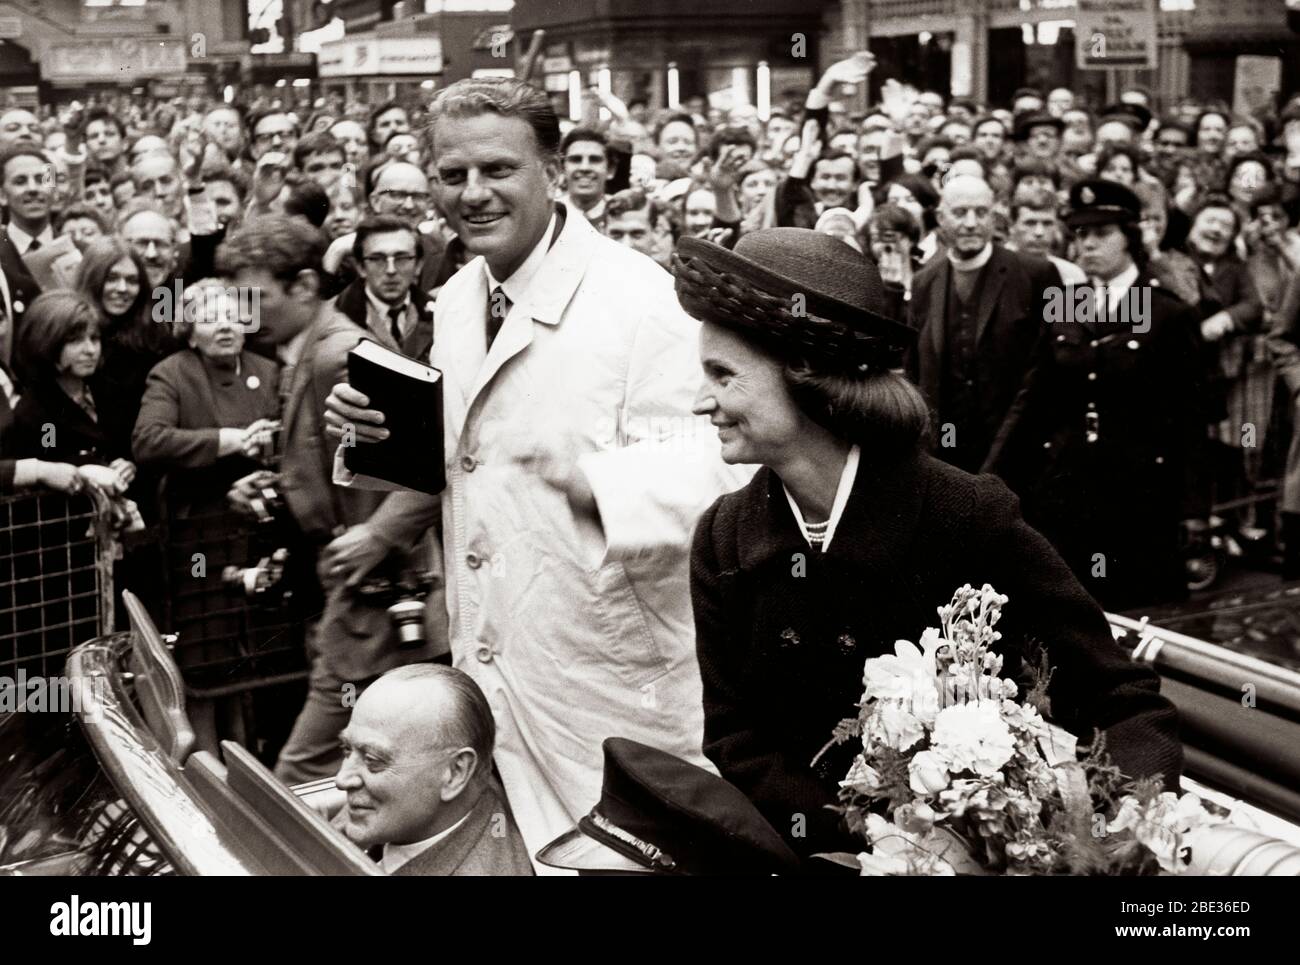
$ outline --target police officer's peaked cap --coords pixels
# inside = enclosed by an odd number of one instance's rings
[[[742,792],[722,778],[666,752],[625,738],[608,738],[604,743],[604,768],[601,799],[576,827],[540,850],[537,860],[550,866],[583,871],[708,875],[762,875],[799,872],[800,860]]]

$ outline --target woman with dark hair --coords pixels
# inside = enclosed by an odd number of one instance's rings
[[[1103,729],[1115,762],[1131,776],[1161,775],[1175,786],[1182,762],[1174,709],[1158,694],[1158,680],[1116,645],[1103,614],[1048,543],[1019,517],[1015,497],[993,476],[971,476],[924,453],[930,416],[920,392],[898,370],[916,332],[886,315],[875,264],[834,239],[803,229],[775,228],[750,233],[731,251],[697,239],[682,239],[673,265],[682,308],[701,321],[700,350],[704,376],[694,409],[717,426],[725,462],[762,465],[748,486],[713,503],[696,526],[691,559],[691,581],[704,706],[704,751],[726,779],[742,790],[800,854],[859,848],[845,834],[831,806],[854,753],[847,743],[811,763],[841,719],[855,714],[865,659],[892,651],[897,638],[916,639],[959,586],[987,582],[1010,597],[998,644],[1014,677],[1021,675],[1031,639],[1044,643],[1054,672],[1050,686],[1055,722],[1082,736]]]
[[[922,239],[915,245],[921,262],[928,262],[941,248],[936,230],[937,224],[936,213],[939,202],[939,196],[928,179],[916,174],[904,174],[893,179],[878,190],[877,203],[898,205],[913,216],[922,227]]]
[[[81,294],[65,290],[56,290],[39,295],[28,308],[16,348],[25,390],[15,408],[9,450],[15,458],[33,458],[83,467],[81,475],[113,496],[121,495],[135,478],[135,466],[126,457],[130,450],[117,444],[100,417],[100,404],[105,401],[92,392],[91,381],[101,362],[100,322],[95,307]]]
[[[1193,167],[1197,184],[1202,192],[1215,192],[1224,190],[1226,186],[1226,165],[1222,157],[1231,116],[1224,112],[1213,108],[1200,113],[1193,128],[1190,145],[1194,150],[1195,159]]]
[[[132,431],[149,370],[179,347],[168,326],[154,321],[145,265],[139,255],[118,236],[93,241],[86,249],[77,276],[77,288],[97,309],[103,346],[103,361],[93,383],[97,394],[110,403],[104,410],[105,430],[113,436],[115,447],[128,451]],[[165,315],[169,320],[174,313],[169,307]]]
[[[370,154],[377,157],[384,154],[384,147],[389,137],[398,132],[409,132],[411,128],[409,115],[405,107],[396,100],[390,100],[375,107],[370,114],[367,126],[367,134],[370,144]]]
[[[870,254],[876,263],[884,286],[891,317],[905,317],[907,304],[910,299],[913,276],[921,269],[919,246],[921,238],[921,226],[919,220],[910,212],[898,204],[886,203],[875,208],[868,223],[867,236]]]
[[[1131,145],[1111,143],[1102,148],[1097,154],[1096,167],[1098,177],[1118,183],[1132,189],[1138,181],[1142,165],[1142,159],[1138,150]]]
[[[1215,483],[1214,502],[1220,503],[1253,494],[1272,398],[1274,375],[1262,329],[1263,304],[1246,262],[1239,256],[1237,246],[1244,219],[1239,209],[1226,194],[1207,194],[1193,210],[1185,250],[1199,268],[1201,332],[1206,345],[1206,360],[1210,382],[1207,395],[1215,442],[1211,447],[1211,466]],[[1244,525],[1255,525],[1253,504],[1241,513]]]
[[[1091,285],[1065,289],[1074,295],[1046,325],[1026,383],[983,467],[998,474],[1021,496],[1026,519],[1051,541],[1089,592],[1108,610],[1127,610],[1182,599],[1187,591],[1180,541],[1182,520],[1206,515],[1197,471],[1207,420],[1199,393],[1204,371],[1196,311],[1156,281],[1148,266],[1141,228],[1142,207],[1137,195],[1120,184],[1100,179],[1077,183],[1071,191],[1067,223],[1075,235],[1074,261],[1087,273]]]
[[[1247,152],[1235,155],[1227,166],[1225,175],[1228,194],[1238,206],[1238,213],[1244,218],[1248,216],[1250,208],[1256,194],[1267,187],[1276,183],[1275,173],[1269,158],[1260,152]]]

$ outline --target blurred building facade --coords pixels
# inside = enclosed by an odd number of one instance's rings
[[[1246,88],[1300,89],[1300,35],[1288,28],[1286,0],[1154,0],[1156,68],[1081,69],[1075,66],[1079,0],[516,0],[511,22],[522,43],[536,29],[546,30],[540,78],[560,103],[574,85],[605,84],[622,98],[644,99],[653,106],[670,106],[695,96],[778,103],[787,87],[805,89],[828,63],[866,44],[881,63],[872,80],[872,97],[883,79],[900,78],[927,88],[1005,104],[1017,87],[1071,87],[1096,106],[1115,98],[1123,85],[1140,84],[1150,88],[1160,107],[1186,96],[1240,103]]]
[[[343,21],[344,38],[322,45],[317,55],[321,87],[326,91],[373,103],[394,97],[427,92],[465,77],[513,73],[515,52],[510,22],[511,0],[335,0],[328,8]]]
[[[4,0],[0,6],[0,97],[9,103],[62,102],[89,90],[130,88],[154,96],[167,97],[199,90],[218,90],[225,84],[237,82],[243,59],[248,53],[248,0],[137,0],[128,4],[117,0]]]

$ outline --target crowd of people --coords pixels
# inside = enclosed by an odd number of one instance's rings
[[[1157,117],[1148,91],[1131,87],[1116,104],[1084,106],[1067,90],[1023,90],[1004,108],[885,81],[869,111],[850,113],[841,99],[874,71],[865,52],[830,66],[815,86],[760,116],[753,108],[713,109],[700,97],[663,112],[592,89],[580,122],[561,121],[542,91],[516,81],[461,81],[425,104],[142,104],[115,98],[58,110],[0,112],[0,488],[103,493],[128,546],[118,583],[144,595],[162,583],[148,542],[159,522],[229,510],[263,514],[268,490],[282,498],[292,531],[290,576],[310,612],[310,693],[275,767],[287,784],[336,775],[349,800],[339,825],[394,873],[528,873],[538,849],[575,822],[626,858],[653,866],[652,852],[598,815],[605,740],[622,737],[722,773],[801,856],[843,844],[833,817],[834,755],[815,773],[808,763],[855,701],[863,658],[919,632],[959,584],[989,581],[1012,597],[1013,629],[1051,643],[1060,722],[1080,733],[1102,728],[1126,771],[1177,781],[1180,760],[1171,707],[1112,643],[1100,608],[1132,611],[1185,597],[1185,530],[1220,504],[1256,493],[1270,431],[1291,432],[1300,361],[1300,97],[1262,118],[1188,101]],[[386,437],[382,416],[347,381],[347,355],[365,337],[444,372],[446,491],[438,498],[350,476],[341,449]],[[427,567],[437,573],[419,646],[402,646],[386,611],[359,591],[366,580]],[[1286,574],[1300,577],[1300,434],[1291,445],[1279,505]]]

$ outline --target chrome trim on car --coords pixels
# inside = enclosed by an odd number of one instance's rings
[[[212,814],[188,793],[180,771],[148,729],[125,689],[120,659],[131,644],[131,633],[121,633],[95,639],[78,647],[69,655],[67,667],[79,708],[76,716],[103,770],[152,837],[162,847],[178,872],[189,875],[221,875],[244,876],[258,873],[256,869],[230,850],[223,841]]]

